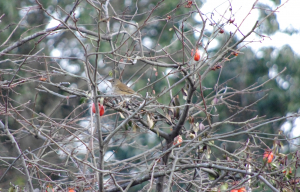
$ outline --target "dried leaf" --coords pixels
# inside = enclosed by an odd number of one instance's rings
[[[194,139],[195,138],[195,134],[191,133],[189,133],[189,135],[190,139]]]
[[[133,122],[132,125],[132,129],[135,134],[137,131],[138,126]]]
[[[124,115],[120,112],[119,113],[120,117],[123,119],[125,119]]]
[[[211,158],[210,157],[211,151],[210,147],[207,146],[206,155],[207,159]]]
[[[171,122],[172,122],[171,115],[172,117],[173,113],[171,109],[167,109],[167,112],[165,112],[165,115],[167,119]]]
[[[177,95],[176,97],[175,95],[174,102],[174,106],[180,106],[179,95]]]
[[[186,90],[182,88],[181,90],[183,94],[183,99],[186,100],[187,98],[187,91]]]
[[[179,119],[180,113],[180,108],[178,107],[175,109],[174,116],[176,119]]]
[[[215,112],[217,112],[217,108],[214,106],[213,105]],[[209,118],[210,118],[210,117],[209,116]]]
[[[189,123],[193,124],[194,122],[194,117],[193,116],[189,116],[188,119]]]
[[[147,114],[147,120],[149,128],[152,129],[154,125],[154,122],[151,118],[149,114]]]
[[[199,128],[200,131],[203,131],[205,128],[204,124],[202,123],[200,123]]]
[[[193,125],[193,130],[196,134],[199,130],[199,123],[197,121],[197,123]]]

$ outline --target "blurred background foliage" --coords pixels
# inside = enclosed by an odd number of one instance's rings
[[[299,98],[300,94],[299,83],[300,72],[299,68],[300,58],[294,52],[288,44],[280,49],[276,49],[272,47],[265,47],[256,52],[249,48],[243,48],[238,56],[226,64],[221,70],[213,71],[208,75],[203,84],[206,88],[214,88],[220,75],[219,84],[241,90],[254,84],[258,85],[286,68],[286,71],[262,87],[260,92],[247,95],[237,95],[229,99],[237,102],[231,104],[243,107],[248,105],[268,94],[265,98],[236,117],[235,121],[244,121],[257,115],[269,118],[284,116],[290,113],[298,112],[300,107]],[[177,38],[174,32],[169,30],[174,24],[178,29],[184,16],[199,14],[193,10],[188,10],[182,6],[174,10],[179,1],[167,0],[160,3],[158,8],[152,14],[152,18],[159,19],[164,19],[169,15],[173,18],[172,22],[162,22],[154,21],[142,28],[143,43],[150,41],[151,49],[145,50],[146,56],[155,56],[153,49],[158,49],[169,44]],[[37,92],[35,88],[40,84],[33,80],[24,86],[19,86],[14,89],[17,94],[10,92],[9,96],[13,99],[12,103],[15,107],[20,103],[24,103],[30,100],[29,108],[33,108],[34,102],[36,111],[49,114],[57,105],[61,104],[61,109],[55,111],[55,118],[65,119],[74,108],[80,104],[80,98],[72,99],[68,103],[50,94]],[[33,52],[43,49],[42,53],[47,56],[54,56],[57,52],[62,56],[83,58],[82,47],[70,32],[61,32],[47,37],[40,42]],[[11,0],[9,1],[0,1],[0,15],[5,14],[0,25],[0,34],[1,44],[5,40],[24,16],[24,12],[37,4],[32,0]],[[122,15],[123,19],[142,26],[145,20],[159,1],[155,0],[148,0],[134,1],[128,0],[122,1],[112,0],[111,4],[115,13]],[[26,16],[9,41],[8,44],[45,29],[52,19],[40,9],[35,9]],[[97,13],[93,7],[83,0],[77,9],[75,16],[78,20],[77,25],[96,32]],[[39,0],[48,12],[62,19],[66,16],[64,10],[69,13],[75,2],[71,0]],[[84,71],[82,63],[78,60],[65,60],[54,59],[47,61],[57,64],[77,75],[82,75]],[[149,83],[148,79],[152,82],[161,77],[169,71],[164,68],[156,68],[158,76],[154,76],[155,70],[151,69],[134,85],[134,89],[138,90]],[[25,77],[36,79],[42,76],[41,71],[45,69],[45,65],[41,63],[43,59],[35,59],[28,62],[29,67],[36,68],[35,72],[28,73],[24,70],[18,73],[18,78]],[[274,14],[267,19],[258,32],[270,35],[279,30],[279,25]],[[52,77],[52,82],[68,82],[87,91],[86,85],[81,79],[58,75]],[[123,159],[137,154],[140,150],[130,147],[114,148],[109,150],[116,150],[115,159]],[[20,147],[24,150],[28,148],[34,149],[41,141],[32,137],[22,137],[21,132],[19,136]],[[21,176],[16,170],[11,170],[0,185],[3,189],[10,181],[20,185],[24,181],[20,180]],[[16,156],[15,150],[11,150],[12,145],[6,136],[1,136],[0,151],[8,156]],[[218,116],[213,118],[221,120],[235,113],[238,109],[231,109],[223,105],[216,105]],[[101,58],[99,64],[99,72],[104,78],[112,69],[111,61],[105,58]],[[120,71],[124,70],[122,77],[125,82],[132,74],[144,64],[139,62],[132,66],[120,67]],[[39,40],[38,38],[10,52],[17,54],[28,54]],[[160,142],[158,138],[150,137],[142,133],[140,141],[143,146],[151,147]],[[182,61],[182,53],[177,54],[177,50],[181,49],[181,42],[177,41],[168,51],[176,61]],[[106,23],[100,24],[103,35],[118,31],[120,27],[119,22],[111,19],[110,27],[111,31],[106,31]],[[1,81],[10,80],[12,75],[1,75],[1,69],[6,69],[12,65],[8,62],[3,62],[8,56],[1,56],[0,73]],[[263,130],[266,133],[278,133],[283,122],[266,125]],[[157,94],[168,86],[166,80],[147,89],[151,93],[153,88]],[[126,45],[120,49],[119,54],[131,53],[134,46],[129,40]],[[90,52],[95,52],[95,41],[79,38],[87,45]],[[108,42],[102,42],[98,52],[104,52],[112,50]],[[173,90],[173,95],[179,94],[181,103],[184,103],[180,89],[184,86],[184,82]],[[185,22],[188,26],[202,25],[191,17]],[[235,125],[226,125],[217,131],[223,132],[237,128]],[[21,126],[10,118],[10,128],[16,130]],[[170,79],[171,85],[179,80],[181,76],[173,75]],[[169,105],[167,94],[157,101]],[[191,31],[189,39],[195,46],[197,39]],[[117,45],[121,44],[122,33],[118,36],[114,36],[113,41],[118,41]],[[31,112],[26,110],[21,112],[27,118],[34,116]],[[214,49],[210,50],[211,54],[218,51],[223,43],[219,43]],[[1,90],[1,102],[3,102],[8,90]],[[0,162],[0,175],[6,170],[6,166]],[[132,84],[145,70],[141,70],[132,80]],[[214,91],[210,90],[204,91],[204,95],[212,96]],[[261,3],[259,6],[266,9],[271,9],[266,5]],[[189,58],[190,53],[188,49],[185,59],[186,62]],[[261,17],[265,17],[267,13],[261,10]],[[121,60],[116,55],[109,56],[114,59]],[[51,88],[53,90],[68,95],[62,91]],[[246,134],[243,138],[237,138],[243,141],[247,138]],[[85,104],[83,109],[88,109],[89,104]],[[275,4],[280,4],[280,0],[274,0]],[[200,6],[206,2],[197,1]],[[195,119],[201,122],[201,115]],[[271,147],[272,141],[265,141]],[[94,57],[91,57],[90,62],[94,63]],[[124,25],[128,30],[132,26]],[[168,58],[164,61],[172,63]],[[135,15],[137,5],[139,10]],[[145,89],[141,94],[146,95]],[[217,40],[223,42],[223,38]],[[4,120],[3,114],[0,119]],[[100,87],[103,92],[105,88]],[[14,69],[18,69],[16,64]],[[69,119],[73,118],[72,114]]]

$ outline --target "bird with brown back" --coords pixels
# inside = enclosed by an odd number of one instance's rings
[[[141,95],[137,93],[132,89],[123,83],[118,79],[109,79],[111,80],[107,80],[112,84],[113,93],[119,95],[126,95],[124,96],[128,95],[128,96],[132,95],[136,95],[141,96]]]

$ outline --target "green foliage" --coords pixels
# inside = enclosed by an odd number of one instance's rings
[[[279,30],[279,24],[276,18],[276,15],[272,13],[271,15],[272,8],[264,4],[260,3],[259,2],[258,7],[260,7],[259,11],[260,15],[260,19],[264,18],[268,15],[271,14],[264,22],[263,24],[258,31],[260,33],[265,34],[263,33],[270,35],[274,34],[275,32]]]

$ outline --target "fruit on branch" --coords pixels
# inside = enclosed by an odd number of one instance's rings
[[[199,61],[200,59],[200,52],[197,48],[195,54],[194,59],[195,61]]]
[[[185,8],[191,8],[191,7],[193,3],[192,1],[188,1],[186,5],[185,4]]]
[[[210,69],[214,71],[221,68],[223,67],[221,65],[217,65],[213,67]]]
[[[72,188],[69,188],[68,192],[74,192],[76,191]]]
[[[245,187],[242,187],[238,189],[234,189],[229,192],[246,192],[246,191]]]
[[[219,31],[219,33],[223,34],[224,32],[225,31],[221,28]]]
[[[238,54],[239,53],[235,52],[230,53],[235,56],[238,56]]]
[[[287,175],[291,175],[292,173],[292,168],[290,167],[291,168],[287,168],[281,172],[283,172],[283,173]],[[288,170],[290,171],[286,174],[286,170]]]
[[[105,113],[105,109],[103,105],[99,103],[98,102],[99,112],[100,116],[101,116]],[[96,113],[95,105],[93,102],[92,107],[92,112],[95,113]]]
[[[263,159],[265,161],[267,161],[267,163],[271,163],[273,159],[274,155],[272,151],[268,151],[268,150],[264,152]]]
[[[40,77],[39,80],[41,81],[45,81],[48,80],[44,77]]]
[[[178,136],[174,138],[174,140],[173,145],[180,144],[178,145],[180,148],[181,144],[179,143],[182,143],[182,137],[183,136],[179,135]]]

